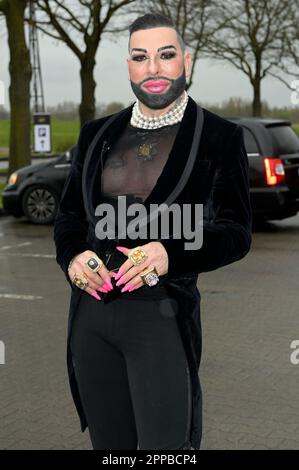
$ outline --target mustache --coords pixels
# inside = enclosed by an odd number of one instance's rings
[[[160,76],[162,77],[147,78],[140,82],[139,85],[140,86],[147,82],[148,81],[153,81],[166,80],[172,83],[173,83],[174,80],[172,79],[168,79],[170,78],[166,77]]]

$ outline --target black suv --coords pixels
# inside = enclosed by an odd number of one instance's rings
[[[250,190],[251,203],[255,219],[272,220],[282,219],[296,215],[299,209],[299,138],[291,127],[291,122],[287,120],[273,119],[249,118],[236,118],[230,120],[242,126],[244,131],[244,140],[249,162]]]
[[[293,130],[289,120],[250,118],[230,118],[230,120],[242,126],[244,130],[244,140],[249,160],[250,174],[250,192],[254,219],[272,220],[285,218],[296,215],[299,209],[299,138]],[[10,176],[9,182],[3,193],[3,201],[4,209],[17,217],[25,215],[31,222],[41,224],[52,223],[55,217],[60,196],[71,165],[71,159],[76,146],[74,146],[62,156],[41,163],[28,166],[17,171]]]

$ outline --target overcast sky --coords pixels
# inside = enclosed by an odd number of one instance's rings
[[[53,105],[67,101],[73,101],[79,104],[80,98],[79,69],[79,62],[76,57],[63,43],[59,43],[53,39],[39,33],[42,71],[44,86],[45,101],[46,105]],[[95,79],[97,83],[96,94],[96,103],[108,103],[112,101],[120,101],[126,106],[136,99],[131,89],[127,73],[127,35],[125,35],[115,43],[107,39],[103,39],[99,47],[96,58]],[[200,103],[216,104],[233,97],[252,98],[251,86],[246,76],[229,65],[223,65],[216,61],[200,60],[197,65],[192,87],[187,92]],[[290,91],[282,84],[274,79],[268,78],[263,81],[262,90],[262,99],[267,101],[270,106],[291,106],[290,99]],[[6,35],[2,34],[0,38],[0,80],[4,81],[5,89],[5,107],[9,108],[7,91],[9,84],[8,66],[9,54]]]

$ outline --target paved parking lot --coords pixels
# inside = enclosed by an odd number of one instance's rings
[[[254,231],[252,251],[241,261],[213,272],[202,274],[197,282],[202,295],[202,313],[204,349],[200,376],[204,395],[204,428],[203,449],[299,449],[299,400],[298,389],[299,365],[293,365],[290,360],[290,343],[299,337],[298,293],[299,265],[299,217],[294,217],[282,222],[277,222]],[[91,449],[87,432],[81,433],[78,420],[70,394],[67,379],[65,354],[69,288],[55,260],[52,227],[37,227],[11,217],[1,217],[0,222],[0,341],[5,342],[5,364],[0,366],[0,449]]]

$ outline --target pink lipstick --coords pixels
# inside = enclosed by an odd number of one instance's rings
[[[159,93],[165,90],[169,85],[169,81],[161,80],[150,80],[144,83],[144,87],[149,91],[155,93]]]

